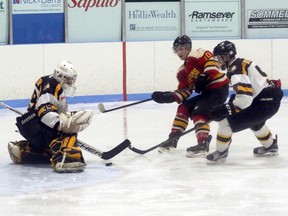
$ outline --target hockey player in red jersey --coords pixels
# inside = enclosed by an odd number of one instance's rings
[[[230,98],[228,103],[216,106],[211,111],[211,118],[219,122],[216,143],[216,151],[207,155],[207,163],[218,163],[225,162],[228,155],[228,151],[232,136],[234,132],[238,132],[250,128],[262,146],[254,148],[254,156],[271,156],[278,155],[277,135],[273,140],[272,133],[266,125],[266,120],[270,118],[278,112],[283,95],[280,80],[270,80],[265,72],[262,71],[259,66],[247,59],[241,58],[236,58],[236,54],[237,54],[235,45],[229,41],[223,41],[214,48],[214,54],[218,59],[223,69],[227,69],[227,75],[235,93]]]
[[[210,119],[209,114],[212,107],[219,104],[224,103],[227,97],[229,86],[227,76],[223,73],[219,72],[219,64],[210,51],[202,49],[192,50],[192,44],[191,40],[188,36],[184,35],[176,38],[173,44],[173,51],[184,62],[178,70],[177,74],[178,86],[177,90],[173,92],[161,92],[157,91],[152,93],[152,98],[155,102],[162,103],[171,103],[176,101],[179,105],[174,119],[173,124],[169,138],[177,136],[185,131],[188,125],[189,117],[193,120],[194,124],[197,128],[195,131],[198,143],[196,146],[188,147],[186,155],[188,157],[194,157],[206,155],[209,150],[209,144],[211,140],[210,129],[209,125],[205,124],[199,127],[196,126],[206,122]],[[178,140],[175,141],[159,148],[158,152],[168,151],[172,148],[176,148]]]
[[[77,133],[88,127],[93,116],[93,112],[89,110],[82,110],[74,112],[68,112],[68,108],[66,100],[66,96],[73,96],[76,88],[75,85],[77,75],[77,71],[71,62],[63,59],[55,69],[53,74],[41,77],[35,84],[34,91],[32,95],[28,110],[25,114],[17,118],[17,126],[20,133],[26,140],[9,142],[8,149],[11,158],[14,163],[22,164],[25,163],[31,164],[44,163],[51,163],[52,168],[57,172],[76,172],[83,171],[86,165],[80,148],[77,147]]]

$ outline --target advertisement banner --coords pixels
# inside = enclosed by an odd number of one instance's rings
[[[199,1],[185,0],[185,30],[186,34],[193,38],[199,38],[203,39],[208,38],[241,38],[241,13],[240,0],[227,0],[213,1],[201,0]]]
[[[12,28],[13,32],[13,44],[22,44],[45,43],[60,43],[65,42],[65,38],[64,9],[64,0],[32,0],[13,0],[12,7],[12,14],[13,24]]]
[[[267,4],[270,3],[266,0],[262,1],[258,1],[248,2],[245,4],[246,18],[247,22],[245,23],[246,33],[246,38],[288,38],[288,5],[283,4],[283,1],[277,0],[273,1],[273,4]]]
[[[13,4],[12,11],[13,14],[24,14],[51,13],[63,13],[64,11],[64,9],[63,4],[64,0],[19,0],[13,0]]]
[[[8,0],[0,0],[0,21],[1,19],[0,28],[0,44],[7,44],[8,42],[8,4]]]
[[[161,40],[173,40],[181,34],[180,13],[180,1],[154,1],[144,1],[126,0],[126,16],[126,41],[138,41]]]
[[[68,0],[68,29],[67,42],[102,42],[121,41],[121,0],[102,0],[94,1],[72,0]]]

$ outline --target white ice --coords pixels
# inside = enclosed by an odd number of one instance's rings
[[[88,152],[83,152],[88,167],[83,173],[73,174],[60,174],[53,172],[49,166],[26,166],[12,164],[7,151],[7,142],[21,139],[20,135],[16,132],[15,119],[17,115],[9,110],[0,109],[0,128],[1,134],[0,159],[0,215],[19,216],[55,216],[59,215],[80,216],[92,215],[107,216],[205,216],[217,215],[228,216],[234,215],[241,216],[283,216],[288,214],[288,141],[287,120],[288,100],[284,99],[279,112],[271,119],[267,123],[274,135],[278,134],[279,151],[280,156],[272,158],[254,158],[252,152],[254,147],[259,146],[258,142],[251,132],[247,130],[234,134],[227,162],[222,165],[207,165],[204,158],[191,159],[185,157],[185,148],[196,144],[195,134],[191,132],[180,139],[178,148],[172,154],[160,154],[155,150],[144,155],[138,155],[128,149],[111,159],[112,166],[106,167],[103,161],[98,157]],[[96,110],[92,125],[80,134],[78,138],[90,144],[103,151],[108,151],[128,137],[134,146],[141,149],[147,149],[167,139],[175,112],[176,104],[157,104],[153,102],[148,102],[128,108],[107,113],[100,113],[97,109],[97,104],[79,104],[70,106],[71,110],[84,108]],[[211,151],[215,151],[215,139],[217,127],[217,123],[213,122],[211,126],[213,138],[211,145]],[[118,102],[113,103],[104,103],[106,108],[112,108],[125,104]],[[194,127],[192,123],[188,127]]]

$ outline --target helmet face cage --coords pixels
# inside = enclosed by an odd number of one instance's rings
[[[76,89],[75,84],[77,76],[77,71],[73,65],[72,64],[72,63],[66,60],[63,60],[57,67],[54,71],[54,78],[60,83],[61,83],[63,89],[67,96],[73,96],[75,92]]]
[[[172,48],[174,52],[178,52],[176,51],[180,49],[191,50],[192,46],[192,44],[191,39],[186,35],[182,35],[184,36],[178,37],[174,40],[173,46]]]
[[[61,83],[64,83],[68,85],[72,85],[71,86],[75,84],[77,76],[77,74],[64,73],[60,71],[57,70],[58,78],[61,79]]]

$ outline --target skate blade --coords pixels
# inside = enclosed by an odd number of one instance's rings
[[[158,153],[162,154],[162,153],[166,154],[164,153],[170,153],[174,152],[175,148],[173,147],[167,148],[159,147],[158,149]]]
[[[266,153],[262,155],[260,155],[254,154],[255,157],[274,157],[279,156],[279,153],[277,152],[270,152]]]
[[[206,157],[206,156],[208,152],[204,151],[202,151],[197,153],[191,152],[186,152],[186,157],[191,158],[201,158]]]
[[[206,163],[208,165],[213,165],[222,164],[226,162],[226,158],[222,158],[216,161],[207,160]]]

